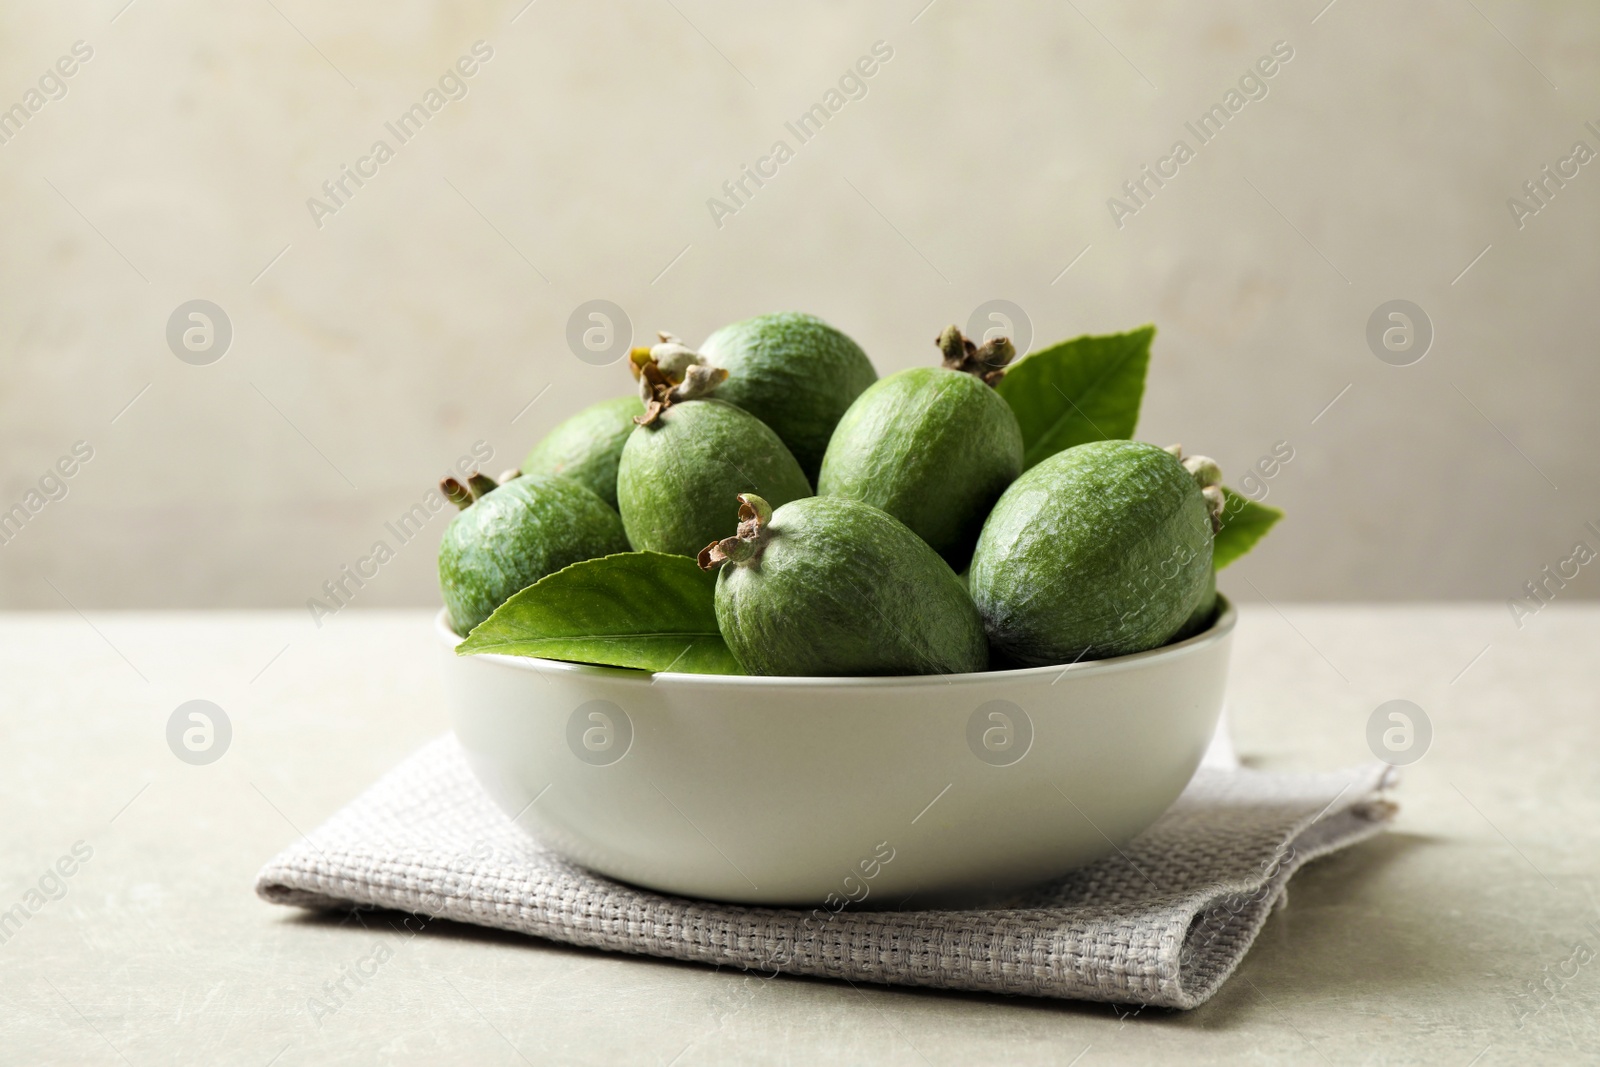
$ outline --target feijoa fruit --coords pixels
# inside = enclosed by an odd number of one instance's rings
[[[717,396],[754,414],[774,430],[792,452],[807,476],[815,481],[833,429],[854,400],[878,378],[864,351],[848,336],[815,316],[794,311],[762,315],[725,326],[713,333],[698,349],[707,362],[728,372],[728,380],[718,388]]]
[[[438,561],[441,590],[454,630],[463,636],[489,616],[505,600],[546,575],[583,560],[629,550],[620,516],[611,506],[579,482],[559,475],[523,475],[499,484],[480,473],[465,485],[451,478],[440,486],[445,495],[464,509],[451,522],[443,535]]]
[[[1173,637],[1198,608],[1210,587],[1216,487],[1200,485],[1216,470],[1212,462],[1199,474],[1187,468],[1174,452],[1140,442],[1109,439],[1068,448],[1031,467],[1004,492],[982,528],[971,565],[971,590],[996,654],[1017,666],[1053,665],[1138,652],[1161,645]]]
[[[584,485],[612,506],[616,507],[616,472],[623,446],[635,425],[634,418],[644,413],[644,405],[637,397],[629,395],[602,401],[581,410],[555,427],[528,455],[521,468],[522,473],[564,475]]]
[[[979,533],[993,504],[1022,471],[1024,450],[1021,429],[1009,405],[993,388],[1015,352],[1008,339],[996,339],[978,348],[951,325],[936,342],[945,355],[944,366],[904,370],[872,384],[852,404],[835,428],[822,464],[817,485],[818,495],[844,497],[870,503],[905,523],[958,571],[966,567]]]
[[[806,497],[773,510],[765,500],[745,493],[740,499],[739,524],[735,535],[708,545],[699,555],[702,568],[720,567],[714,604],[721,634],[743,667],[751,674],[790,676],[912,675],[982,671],[988,665],[988,649],[981,618],[961,581],[938,554],[900,521],[868,504],[840,497]]]

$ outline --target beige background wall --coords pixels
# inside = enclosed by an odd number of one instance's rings
[[[621,304],[640,337],[664,327],[696,342],[724,321],[782,307],[818,312],[857,338],[885,373],[929,360],[936,330],[995,297],[1021,305],[1039,342],[1155,321],[1160,326],[1140,436],[1214,454],[1233,477],[1284,440],[1295,457],[1269,485],[1290,519],[1223,584],[1247,599],[1510,597],[1600,521],[1595,296],[1600,283],[1600,163],[1587,165],[1519,230],[1505,201],[1600,123],[1600,11],[1581,3],[1266,2],[781,4],[651,0],[618,4],[385,2],[77,0],[5,7],[0,16],[0,107],[17,102],[80,39],[94,54],[0,151],[0,508],[8,508],[81,439],[94,456],[0,553],[0,602],[9,607],[298,606],[375,541],[477,439],[508,466],[566,412],[630,387],[624,370],[581,363],[563,339],[572,309],[595,297]],[[1106,201],[1173,142],[1279,40],[1294,50],[1267,88],[1119,230]],[[481,39],[493,57],[319,229],[305,203],[344,164],[354,165],[397,118]],[[1407,368],[1380,363],[1364,341],[1368,315],[1394,297],[1418,302],[1437,329],[1427,358]],[[192,367],[169,352],[163,332],[174,307],[197,297],[224,307],[235,336],[220,362]],[[360,592],[361,605],[431,604],[438,519]],[[894,53],[814,139],[801,146],[785,129],[880,40]],[[719,229],[705,202],[782,137],[795,156]],[[1562,595],[1600,592],[1589,567]]]

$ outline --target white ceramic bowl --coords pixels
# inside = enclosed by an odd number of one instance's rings
[[[1066,666],[973,674],[872,678],[764,678],[640,672],[499,655],[455,656],[456,637],[442,612],[438,624],[455,730],[479,779],[496,802],[540,843],[600,873],[658,891],[734,902],[829,907],[847,899],[868,907],[967,902],[1001,896],[1056,877],[1112,852],[1149,826],[1183,790],[1207,749],[1222,705],[1235,612],[1225,601],[1213,628],[1189,640],[1145,653]]]

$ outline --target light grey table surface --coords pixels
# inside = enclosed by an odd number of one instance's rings
[[[604,954],[442,923],[407,941],[334,1014],[317,1017],[309,1003],[385,936],[342,917],[308,915],[262,903],[251,890],[258,867],[447,725],[428,612],[343,613],[316,629],[303,613],[0,615],[0,910],[11,909],[43,882],[42,906],[0,943],[0,1061],[153,1064],[503,1063],[670,1064],[1264,1063],[1475,1064],[1600,1062],[1600,608],[1555,604],[1516,628],[1504,605],[1401,607],[1245,606],[1236,641],[1229,701],[1235,739],[1247,764],[1268,769],[1324,769],[1370,760],[1366,723],[1378,703],[1404,697],[1424,708],[1434,729],[1430,751],[1405,773],[1393,832],[1304,869],[1238,972],[1209,1004],[1187,1013],[841,985]],[[205,767],[180,763],[165,741],[168,716],[189,699],[213,700],[233,724],[229,750]],[[59,881],[46,875],[75,848],[90,856]]]

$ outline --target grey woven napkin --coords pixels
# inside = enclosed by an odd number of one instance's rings
[[[997,908],[950,911],[842,911],[820,922],[807,911],[730,905],[668,896],[621,884],[569,863],[535,844],[494,805],[475,781],[452,735],[424,746],[311,834],[272,860],[258,875],[257,893],[270,902],[310,908],[388,908],[510,930],[581,946],[751,969],[880,983],[1188,1008],[1206,1001],[1241,961],[1299,865],[1380,832],[1395,810],[1383,797],[1391,768],[1379,765],[1332,774],[1274,774],[1203,767],[1171,810],[1120,853]]]

